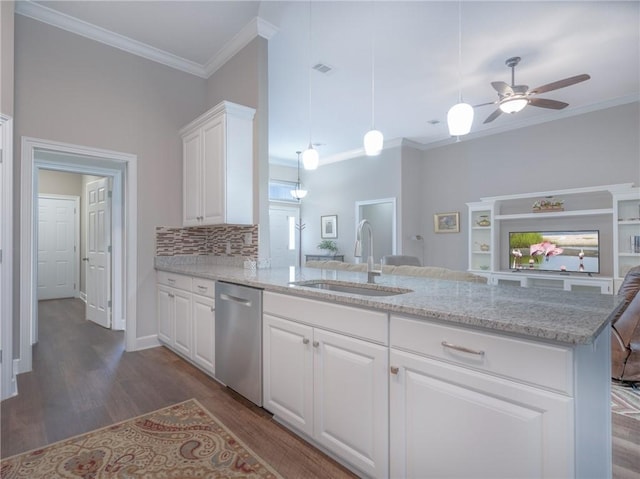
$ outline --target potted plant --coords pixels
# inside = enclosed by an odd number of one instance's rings
[[[338,247],[336,242],[331,240],[322,240],[317,246],[317,248],[321,250],[326,252],[329,255],[335,256],[336,255],[338,251]]]

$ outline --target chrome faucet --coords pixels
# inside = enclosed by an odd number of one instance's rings
[[[360,221],[357,231],[354,256],[361,258],[362,256],[362,250],[363,230],[366,226],[369,233],[369,255],[367,259],[367,283],[375,283],[374,278],[382,273],[374,270],[373,245],[373,235],[372,228],[368,220],[364,219]]]

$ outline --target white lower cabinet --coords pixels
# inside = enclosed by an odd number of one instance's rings
[[[158,338],[163,342],[177,351],[184,355],[189,356],[191,351],[191,325],[190,321],[191,313],[191,294],[182,290],[164,285],[159,283],[157,293],[158,329]]]
[[[572,418],[573,400],[569,397],[464,368],[441,361],[391,349],[390,358],[392,373],[390,384],[390,457],[391,477],[414,478],[514,478],[573,477]]]
[[[264,389],[264,406],[280,419],[306,435],[327,450],[368,476],[388,477],[388,347],[264,313],[263,318]]]
[[[157,277],[157,299],[158,339],[169,348],[192,362],[200,368],[211,375],[215,374],[215,356],[214,352],[215,338],[215,281],[159,271]]]
[[[200,367],[215,376],[215,303],[214,299],[194,294],[192,300],[193,338],[194,338],[192,359]]]

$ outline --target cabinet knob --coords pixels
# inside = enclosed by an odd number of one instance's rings
[[[317,347],[316,348],[319,346],[319,342],[317,341],[313,341],[313,347]]]
[[[211,307],[210,310],[212,313],[216,311],[215,310],[214,307]]]
[[[394,366],[391,366],[390,369],[391,374],[396,375],[399,373],[399,368]]]
[[[303,338],[302,343],[306,345],[307,344],[309,343],[309,339],[307,338]]]

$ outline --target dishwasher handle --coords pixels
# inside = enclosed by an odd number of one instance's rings
[[[231,295],[225,293],[221,293],[219,297],[221,300],[234,302],[240,304],[244,306],[250,307],[252,306],[252,302],[250,300],[243,298]]]

